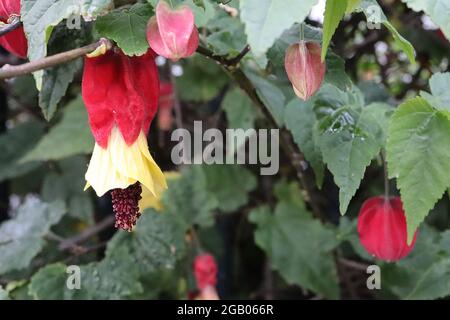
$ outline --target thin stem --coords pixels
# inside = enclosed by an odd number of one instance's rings
[[[300,22],[300,40],[303,41],[304,41],[305,37],[305,33],[304,28],[305,25],[303,21],[301,24]]]
[[[390,190],[388,174],[387,165],[386,159],[383,150],[380,155],[381,159],[383,163],[384,182],[384,195],[385,201],[389,201],[389,195],[390,197],[389,188]]]
[[[11,32],[15,30],[21,26],[22,24],[19,17],[17,16],[15,16],[9,23],[5,24],[4,23],[0,29],[0,36],[3,36],[10,32]]]
[[[108,49],[112,48],[113,44],[108,40],[103,38],[96,42],[83,47],[64,52],[23,64],[14,66],[7,65],[3,66],[0,70],[0,80],[15,77],[32,73],[41,70],[50,68],[60,64],[68,62],[83,56],[97,49],[100,45],[105,44]]]

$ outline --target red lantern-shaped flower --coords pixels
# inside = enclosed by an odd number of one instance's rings
[[[383,196],[379,196],[368,199],[364,203],[359,214],[357,227],[360,241],[363,247],[372,255],[379,259],[389,261],[396,261],[402,259],[410,253],[414,246],[417,234],[417,230],[414,236],[412,243],[408,246],[407,241],[407,228],[405,214],[403,210],[401,199],[398,197],[394,197],[387,200]]]
[[[199,42],[198,31],[195,26],[194,15],[191,9],[187,5],[183,5],[173,10],[167,2],[160,0],[156,8],[156,15],[150,19],[147,30],[147,38],[151,48],[158,54],[166,58],[176,61],[182,58],[190,56],[196,51]]]
[[[140,214],[138,203],[141,197],[141,188],[145,188],[151,194],[157,198],[166,186],[165,177],[149,153],[147,142],[147,136],[151,122],[156,113],[159,95],[159,83],[157,67],[154,61],[154,54],[149,50],[145,55],[138,57],[128,57],[118,49],[101,52],[94,57],[86,57],[82,85],[82,95],[88,112],[91,129],[96,141],[92,157],[86,175],[87,187],[92,186],[99,197],[112,189],[113,207],[116,214],[116,226],[127,230],[131,230]]]
[[[218,300],[219,298],[215,287],[217,283],[217,273],[218,269],[217,264],[213,256],[209,254],[201,254],[196,257],[194,263],[194,273],[199,291],[199,295],[195,299],[204,300]]]
[[[0,37],[0,45],[5,49],[11,53],[17,56],[22,58],[26,58],[28,48],[27,44],[27,40],[25,36],[23,27],[22,26]],[[0,25],[12,22],[13,18],[20,16],[20,0],[0,0]]]
[[[289,79],[293,87],[295,94],[300,98],[307,101],[320,87],[325,75],[326,65],[321,60],[321,49],[320,45],[314,42],[308,42],[302,41],[300,42],[289,46],[286,52],[285,59],[285,68]]]

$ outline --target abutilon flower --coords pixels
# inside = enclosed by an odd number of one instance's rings
[[[196,299],[201,300],[219,300],[216,289],[217,279],[217,275],[218,269],[217,264],[214,258],[211,254],[201,254],[196,257],[194,263],[194,273],[199,291],[199,293],[196,297]]]
[[[27,40],[25,36],[23,27],[21,25],[20,27],[0,37],[0,44],[4,49],[13,54],[21,58],[26,58],[28,49]],[[10,23],[13,16],[20,16],[20,0],[0,0],[0,25],[6,23]]]
[[[199,41],[198,31],[195,25],[194,15],[191,9],[186,5],[182,5],[173,10],[168,3],[164,1],[159,1],[156,10],[156,15],[149,20],[147,31],[147,38],[150,46],[157,54],[169,59],[176,61],[182,58],[190,56],[196,51]]]
[[[116,227],[130,231],[135,224],[140,214],[138,202],[141,198],[142,188],[157,198],[167,186],[164,175],[150,154],[147,142],[147,136],[151,122],[156,113],[159,95],[159,83],[157,67],[154,61],[154,54],[149,50],[145,55],[138,57],[128,57],[118,49],[102,52],[96,57],[86,57],[82,84],[82,96],[88,112],[90,126],[96,142],[86,175],[87,187],[92,186],[98,196],[102,196],[108,191],[112,191],[113,206],[116,216]]]
[[[320,87],[325,75],[326,65],[321,60],[321,48],[318,43],[301,41],[301,42],[290,45],[286,51],[285,60],[285,68],[289,79],[297,96],[305,101],[315,94]]]
[[[413,248],[416,240],[417,230],[410,245],[407,244],[407,230],[406,219],[401,200],[399,197],[393,197],[388,200],[383,196],[379,196],[370,198],[363,203],[359,214],[357,227],[360,241],[363,247],[372,255],[379,259],[389,261],[397,261],[407,256]]]
[[[174,104],[173,86],[171,82],[161,82],[160,89],[159,107],[158,116],[158,124],[159,128],[163,131],[168,131],[172,128],[173,122],[173,116],[172,112]]]

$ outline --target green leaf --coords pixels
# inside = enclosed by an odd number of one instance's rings
[[[129,248],[121,247],[114,250],[108,250],[105,257],[102,261],[86,265],[81,267],[81,290],[72,290],[73,295],[73,299],[92,300],[114,300],[123,299],[132,295],[142,292],[142,287],[139,281],[139,269],[135,262],[134,258],[130,253]]]
[[[39,94],[39,105],[46,120],[49,121],[53,116],[60,101],[65,95],[69,85],[78,71],[82,69],[82,59],[79,58],[73,61],[58,65],[44,71],[42,88]],[[89,28],[81,24],[81,30],[69,29],[64,25],[60,24],[53,32],[49,43],[49,47],[48,51],[49,55],[55,54],[77,48],[86,45],[92,41]]]
[[[301,1],[293,0],[246,0],[240,2],[241,19],[245,25],[245,31],[253,53],[257,56],[264,55],[266,51],[270,48],[278,37],[295,22],[301,23],[307,16],[312,8],[317,2],[317,0],[305,0]]]
[[[388,20],[381,8],[378,4],[376,0],[361,0],[360,9],[365,13],[367,21],[374,24],[382,23],[391,33],[395,42],[400,49],[406,54],[408,58],[411,63],[415,63],[415,52],[414,48],[411,43],[402,36]]]
[[[153,10],[150,4],[137,3],[130,8],[124,9],[119,9],[112,12],[107,15],[98,18],[95,24],[95,28],[101,36],[114,40],[124,53],[130,56],[139,56],[144,54],[148,51],[149,45],[146,36],[146,30],[148,21],[153,14]]]
[[[92,223],[92,215],[94,211],[93,205],[90,196],[90,192],[84,192],[83,189],[86,183],[84,176],[87,166],[85,157],[81,156],[68,158],[54,164],[58,168],[54,172],[50,172],[45,178],[42,184],[41,195],[44,201],[50,201],[56,199],[60,199],[64,201],[68,204],[68,214],[72,217],[79,219],[87,223]]]
[[[362,0],[347,0],[348,4],[347,6],[346,13],[350,14],[351,13],[356,10],[359,5],[361,1]]]
[[[28,58],[32,61],[45,57],[47,54],[47,43],[55,26],[65,19],[74,16],[78,16],[81,8],[83,13],[90,14],[90,18],[94,18],[96,14],[103,12],[105,7],[111,7],[113,0],[88,0],[80,1],[81,7],[76,5],[73,0],[21,0],[21,21],[23,22],[24,30],[28,40]],[[36,85],[39,90],[42,88],[42,81],[43,71],[39,71],[35,73]]]
[[[238,129],[240,128],[246,130],[255,127],[255,122],[259,116],[258,109],[254,105],[251,99],[243,92],[238,88],[234,88],[226,94],[222,103],[222,107],[226,114],[227,119],[229,128]]]
[[[207,25],[211,33],[207,38],[208,47],[212,49],[215,54],[220,55],[225,55],[231,58],[236,56],[245,48],[247,41],[244,31],[244,26],[239,19],[230,16],[223,11],[223,16],[217,17]]]
[[[337,55],[333,53],[329,53],[326,58],[326,72],[324,81],[335,86],[340,89],[344,91],[350,90],[353,84],[350,78],[345,71],[345,63],[343,59]]]
[[[0,135],[0,148],[2,151],[0,154],[0,181],[23,175],[31,171],[39,166],[39,162],[28,163],[24,164],[19,162],[20,159],[33,148],[39,140],[44,131],[44,126],[40,123],[36,121],[31,121],[21,124],[20,124],[13,128],[8,130],[4,134]]]
[[[382,283],[391,291],[402,299],[414,300],[435,299],[443,298],[450,295],[450,254],[448,250],[449,246],[450,232],[446,231],[440,234],[428,227],[422,229],[420,235],[417,239],[414,249],[409,256],[393,265],[384,265],[382,268]]]
[[[450,23],[449,19],[450,11],[450,3],[446,0],[402,0],[408,7],[417,12],[424,11],[431,19],[439,27],[450,41]]]
[[[334,232],[323,225],[318,221],[311,218],[311,214],[305,209],[304,205],[281,201],[276,207],[274,215],[267,207],[261,207],[252,211],[249,217],[250,221],[256,224],[255,239],[257,245],[264,250],[270,260],[272,267],[277,270],[288,283],[298,285],[331,299],[337,299],[339,290],[336,267],[331,251],[337,243]],[[298,190],[298,197],[301,191]]]
[[[67,287],[67,281],[70,274],[66,273],[67,266],[61,263],[56,263],[47,265],[34,274],[30,282],[29,289],[29,293],[35,300],[55,300],[70,299],[72,294]]]
[[[193,0],[193,3],[197,6],[203,9],[204,11],[205,9],[205,4],[204,0]]]
[[[319,188],[322,185],[324,176],[324,164],[322,160],[322,155],[319,147],[316,143],[315,131],[314,128],[317,121],[316,116],[313,110],[313,105],[312,101],[303,102],[299,99],[294,99],[286,106],[285,117],[285,122],[286,126],[291,132],[296,143],[305,156],[305,158],[310,164],[314,171],[316,178],[316,182]]]
[[[90,21],[94,19],[98,16],[106,14],[108,11],[114,8],[114,0],[83,0],[82,2],[81,9],[81,13],[83,17],[86,21]]]
[[[431,91],[431,95],[425,92],[421,92],[421,96],[425,99],[434,107],[440,110],[446,111],[450,111],[450,73],[437,73],[432,76],[429,82]]]
[[[397,185],[400,191],[406,216],[408,233],[408,242],[411,242],[414,232],[435,204],[439,200],[450,185],[450,150],[444,146],[450,145],[450,121],[447,112],[438,111],[434,109],[422,98],[417,97],[400,105],[393,115],[389,127],[389,135],[387,145],[387,159],[390,178],[397,178]]]
[[[55,201],[51,203],[45,203],[35,199],[29,199],[19,208],[15,217],[7,221],[0,225],[0,275],[12,270],[19,270],[29,266],[30,261],[40,252],[43,247],[44,243],[43,237],[47,234],[51,226],[57,223],[66,211],[64,203],[60,201]]]
[[[276,122],[280,127],[284,124],[284,107],[286,98],[281,90],[274,84],[269,80],[253,72],[246,70],[245,74],[249,79],[252,83],[256,90],[258,96],[266,106]]]
[[[248,193],[256,188],[257,184],[257,181],[253,174],[242,166],[238,165],[208,165],[202,167],[204,172],[207,184],[207,192],[209,193],[211,198],[217,198],[218,209],[226,213],[235,211],[248,202]]]
[[[124,247],[129,249],[134,263],[143,275],[160,270],[169,270],[174,268],[178,259],[183,256],[185,248],[184,241],[185,231],[180,221],[181,217],[168,212],[158,213],[153,210],[149,209],[144,211],[135,228],[132,233],[118,231],[108,245],[108,252],[114,253],[119,249]]]
[[[323,36],[321,58],[324,62],[328,49],[329,45],[333,35],[338,27],[339,23],[344,16],[347,9],[348,4],[348,0],[327,0],[326,3],[324,16],[323,29]]]
[[[356,192],[364,175],[365,170],[375,156],[379,153],[381,146],[382,129],[377,122],[370,119],[370,109],[363,108],[359,111],[345,106],[335,110],[329,115],[322,119],[319,127],[320,133],[318,140],[324,161],[334,177],[334,181],[339,188],[340,211],[342,215],[346,213],[350,201]]]
[[[187,60],[183,66],[183,75],[177,79],[177,87],[181,99],[190,101],[201,102],[209,101],[218,95],[228,81],[228,78],[224,72],[216,63],[211,60],[203,58],[199,55],[193,55],[195,56]]]
[[[58,160],[79,154],[88,154],[92,152],[94,144],[94,140],[89,129],[87,113],[84,107],[81,96],[71,102],[64,110],[62,120],[53,127],[39,142],[33,149],[22,158],[21,162],[54,160]]]

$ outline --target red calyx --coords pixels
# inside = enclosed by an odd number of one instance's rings
[[[172,128],[173,122],[173,118],[172,111],[174,103],[173,87],[171,82],[161,82],[160,89],[159,109],[158,114],[158,125],[160,129],[164,131],[168,131]]]
[[[105,54],[94,58],[86,57],[82,85],[82,94],[89,116],[90,126],[96,141],[101,146],[106,148],[111,130],[116,124],[129,146],[138,138],[141,129],[146,135],[157,110],[159,94],[159,82],[157,66],[154,61],[154,54],[150,49],[146,54],[136,57],[126,56],[120,49],[110,50]]]
[[[25,36],[23,27],[22,26],[0,37],[0,45],[9,52],[17,56],[22,58],[26,58],[28,49],[27,40]],[[8,21],[11,15],[20,15],[20,0],[0,0],[0,21],[4,23],[8,23],[11,21]]]
[[[197,282],[197,286],[199,290],[203,290],[205,287],[210,286],[215,287],[217,283],[217,274],[218,268],[215,260],[213,256],[209,254],[201,254],[196,257],[194,263],[194,274]]]
[[[362,206],[359,214],[357,227],[360,241],[363,247],[372,255],[381,260],[390,261],[397,261],[407,256],[413,248],[416,240],[417,230],[410,245],[407,244],[407,230],[406,219],[401,200],[399,197],[393,197],[386,201],[383,195],[366,200]]]

